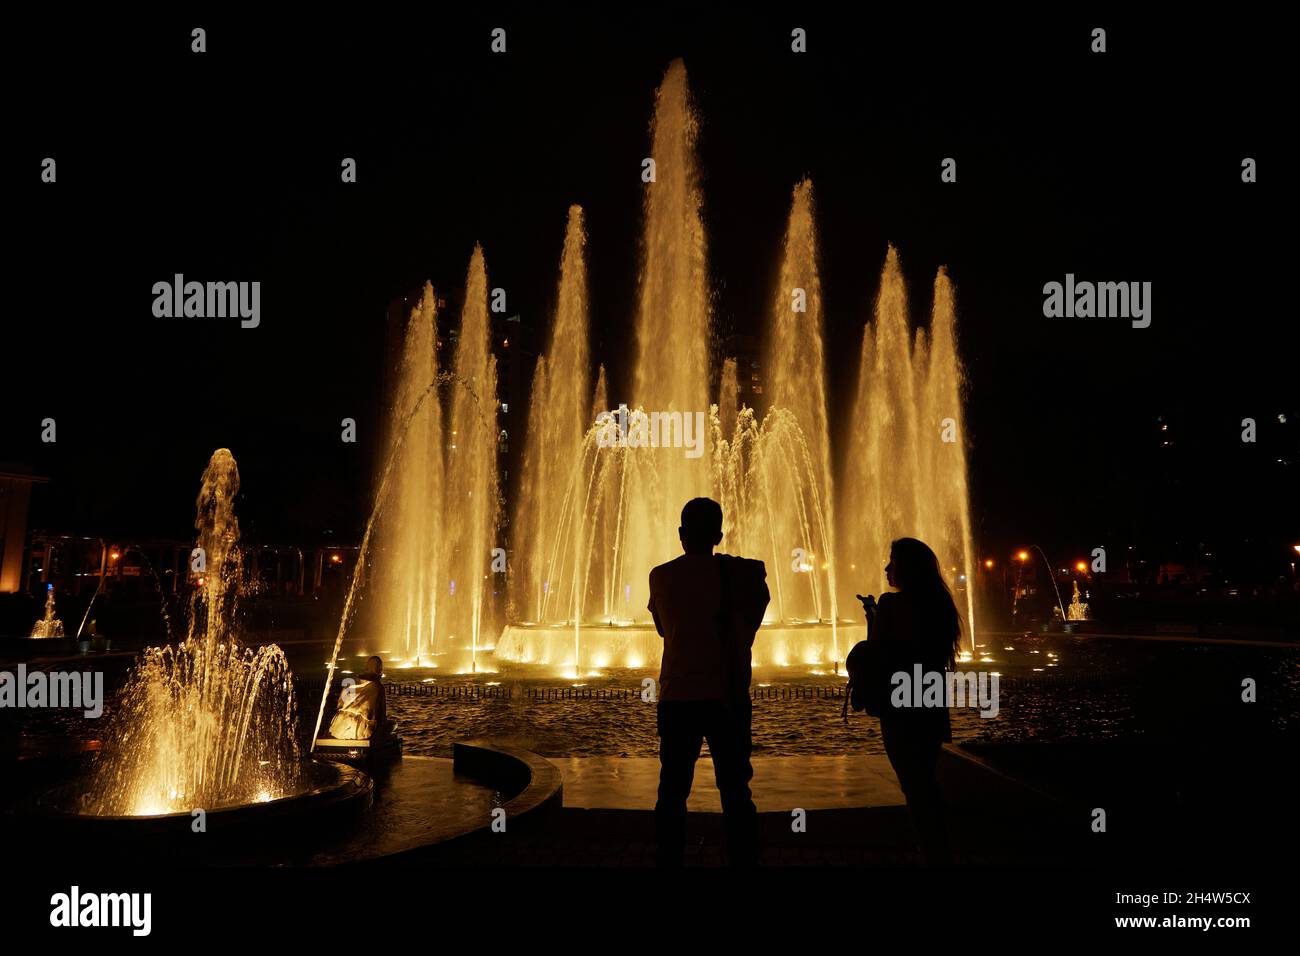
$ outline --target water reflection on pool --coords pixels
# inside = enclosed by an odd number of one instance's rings
[[[1260,719],[1281,731],[1293,728],[1300,692],[1296,649],[1033,634],[984,637],[973,658],[958,668],[999,674],[999,711],[995,719],[982,719],[974,709],[952,711],[953,740],[1100,739],[1145,732],[1157,711],[1165,718],[1186,721],[1192,734],[1204,708],[1234,701],[1243,676],[1257,681]],[[409,668],[389,685],[390,714],[400,720],[407,753],[449,756],[453,741],[482,737],[504,739],[547,756],[655,756],[655,707],[641,699],[642,682],[652,671],[608,668],[571,681],[508,667],[495,674],[450,676]],[[841,718],[842,699],[831,695],[845,684],[844,676],[791,669],[756,672],[753,726],[755,754],[777,755],[883,752],[876,719],[852,713],[847,726]],[[446,688],[444,694],[428,694],[429,687]],[[1207,700],[1206,686],[1218,695]]]

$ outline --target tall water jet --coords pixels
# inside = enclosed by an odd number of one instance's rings
[[[839,486],[841,523],[846,530],[840,563],[853,567],[853,579],[875,594],[888,588],[884,570],[891,540],[904,536],[917,537],[932,545],[964,611],[966,631],[973,652],[974,598],[966,580],[973,567],[960,370],[955,341],[955,311],[950,283],[943,269],[936,279],[929,339],[921,329],[913,337],[909,323],[906,288],[896,249],[889,246],[875,308],[874,324],[865,327],[842,481]]]
[[[563,314],[535,376],[515,537],[516,610],[497,647],[497,659],[547,665],[573,675],[604,667],[653,665],[663,650],[646,610],[648,570],[680,553],[674,530],[684,501],[709,493],[724,506],[724,549],[764,560],[773,597],[754,646],[755,665],[827,665],[840,660],[864,625],[838,617],[856,589],[883,590],[887,546],[894,537],[913,534],[933,543],[959,592],[972,559],[961,400],[951,289],[941,272],[929,336],[910,330],[905,287],[896,251],[888,250],[874,322],[866,328],[847,451],[837,475],[831,451],[824,317],[812,187],[806,179],[793,189],[764,362],[770,405],[762,419],[741,401],[751,371],[724,357],[715,405],[707,405],[711,335],[705,236],[694,148],[698,129],[683,65],[674,61],[657,91],[651,128],[653,172],[645,184],[644,229],[631,394],[612,400],[602,372],[594,394],[594,424],[575,442],[570,410],[586,398],[588,385],[579,356],[556,341]],[[684,454],[683,427],[708,408],[708,446],[697,456]],[[613,442],[600,413],[618,410]],[[570,282],[567,239],[560,289]],[[974,617],[967,588],[967,625]]]
[[[649,442],[608,442],[589,417],[575,430],[571,411],[595,399],[595,415],[609,410],[603,374],[593,396],[587,375],[585,269],[581,256],[580,219],[572,213],[561,268],[559,307],[544,367],[545,417],[531,416],[521,499],[535,504],[525,526],[540,532],[528,541],[516,534],[520,571],[526,578],[523,624],[543,629],[522,635],[507,627],[504,656],[514,660],[544,662],[573,674],[614,662],[638,665],[649,662],[658,650],[640,634],[614,654],[607,640],[588,648],[583,631],[591,625],[623,627],[647,620],[648,569],[680,553],[675,531],[681,505],[691,497],[711,493],[711,475],[707,456],[686,457],[684,428],[704,421],[708,409],[710,323],[704,233],[694,147],[697,128],[683,63],[671,64],[656,94],[650,141],[655,174],[645,184],[643,245],[636,322],[637,352],[630,395],[619,403],[629,436],[648,436],[652,416],[663,412],[668,425]]]
[[[838,600],[835,576],[835,527],[823,340],[823,308],[814,217],[812,182],[806,179],[794,187],[783,251],[780,274],[772,311],[767,364],[769,395],[772,409],[788,409],[797,425],[809,458],[807,482],[789,486],[798,493],[792,506],[772,511],[774,539],[785,544],[788,554],[797,549],[808,559],[804,562],[778,561],[768,572],[787,576],[781,586],[783,619],[830,620],[833,630],[837,625]],[[794,472],[787,469],[785,475],[774,473],[769,480],[781,481]]]
[[[480,653],[495,647],[495,630],[491,641],[484,641],[484,602],[492,548],[500,546],[496,541],[500,515],[497,457],[499,445],[496,361],[491,349],[492,339],[486,268],[482,248],[476,245],[469,264],[456,351],[453,362],[454,376],[447,427],[446,492],[443,502],[442,562],[447,596],[444,633],[446,645],[458,670],[480,670]]]
[[[193,641],[201,638],[205,643],[218,643],[225,637],[234,620],[243,580],[243,569],[239,551],[240,529],[234,510],[234,501],[239,489],[239,472],[233,455],[226,449],[218,449],[212,456],[204,473],[197,501],[196,531],[197,535],[196,570],[200,571],[199,586],[191,592],[187,639]]]
[[[327,688],[359,598],[371,606],[372,645],[409,666],[434,666],[461,673],[484,669],[484,654],[495,646],[497,604],[487,599],[494,592],[487,583],[500,524],[498,398],[486,269],[482,248],[476,245],[469,262],[459,328],[449,334],[457,343],[450,372],[438,368],[439,322],[436,291],[427,283],[407,325],[375,498],[340,621]]]
[[[973,583],[970,579],[974,571],[974,550],[969,498],[962,368],[957,348],[955,298],[951,282],[945,267],[940,267],[935,277],[928,345],[922,427],[939,436],[941,440],[924,442],[929,454],[926,469],[933,481],[933,499],[936,513],[926,516],[933,530],[936,551],[953,557],[948,566],[959,603],[965,598],[966,624],[971,654],[975,652],[975,615]]]
[[[566,616],[582,605],[585,594],[578,594],[578,575],[565,573],[581,568],[591,527],[587,513],[577,513],[572,496],[555,492],[572,487],[588,423],[591,398],[585,238],[582,208],[574,204],[569,211],[561,261],[556,310],[547,347],[535,370],[525,459],[521,482],[521,523],[514,529],[513,552],[519,557],[515,571],[516,607],[527,621],[541,618],[552,601],[561,602]]]
[[[644,184],[644,230],[636,332],[638,355],[633,384],[633,401],[646,409],[691,411],[707,409],[708,354],[711,332],[708,293],[706,241],[701,213],[702,202],[695,151],[698,125],[682,60],[671,63],[656,93],[651,129],[651,158],[654,162],[655,179]]]
[[[410,313],[398,370],[397,387],[387,423],[387,448],[400,448],[392,475],[388,501],[376,532],[375,561],[383,570],[373,581],[374,622],[390,647],[400,650],[406,659],[419,663],[433,663],[442,577],[442,496],[444,480],[441,406],[438,395],[430,390],[437,378],[437,298],[431,284],[425,283],[420,299]]]
[[[278,646],[245,649],[235,636],[242,571],[238,523],[232,506],[239,486],[238,466],[228,449],[215,451],[205,471],[197,503],[197,545],[190,565],[198,577],[191,595],[187,636],[179,645],[147,649],[127,680],[92,774],[90,790],[81,797],[80,812],[112,816],[155,815],[197,808],[218,809],[235,804],[265,802],[285,796],[298,789],[300,767],[296,733],[296,704],[287,660]]]
[[[914,404],[905,285],[895,248],[889,247],[875,306],[874,325],[865,326],[854,408],[848,426],[847,454],[840,494],[840,511],[848,531],[850,563],[862,566],[859,579],[868,593],[879,593],[888,588],[884,572],[889,542],[899,536],[915,534],[915,501],[909,482],[916,480]]]
[[[707,268],[707,254],[696,153],[698,125],[683,61],[672,61],[656,93],[651,132],[650,157],[654,162],[655,179],[644,184],[644,226],[636,324],[637,357],[629,406],[651,412],[680,412],[683,418],[709,412],[709,351],[712,337]],[[641,449],[635,463],[636,479],[625,484],[623,550],[618,563],[620,581],[629,592],[627,606],[642,614],[648,599],[647,570],[679,553],[676,531],[681,506],[690,498],[711,493],[708,458],[687,459],[680,447]]]

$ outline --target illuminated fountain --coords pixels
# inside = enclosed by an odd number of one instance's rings
[[[35,639],[54,638],[60,638],[64,636],[63,624],[56,616],[56,612],[53,585],[47,585],[47,596],[43,618],[35,622],[30,636]]]
[[[383,648],[411,664],[460,671],[491,670],[491,652],[496,642],[496,622],[489,620],[490,568],[500,513],[497,467],[497,364],[492,353],[486,265],[481,247],[471,256],[452,372],[439,372],[437,360],[437,297],[428,283],[409,319],[397,391],[390,410],[387,451],[374,506],[338,633],[342,641],[363,574],[374,582],[366,591],[368,626],[383,636]]]
[[[929,544],[937,555],[965,617],[965,637],[973,654],[974,615],[973,590],[967,580],[974,563],[967,480],[961,370],[956,344],[954,292],[946,270],[941,267],[935,277],[929,330],[910,331],[906,288],[895,248],[889,247],[875,307],[874,325],[864,331],[858,381],[840,487],[841,525],[851,546],[840,553],[843,563],[860,566],[850,571],[863,593],[880,593],[888,588],[884,568],[891,541],[901,536],[917,537]]]
[[[721,501],[725,517],[722,550],[764,560],[772,599],[754,648],[755,665],[833,669],[864,631],[852,594],[884,591],[883,569],[891,539],[913,535],[931,543],[948,573],[973,634],[973,609],[965,579],[973,560],[966,473],[964,424],[952,285],[942,269],[936,278],[929,329],[912,332],[896,250],[888,249],[873,323],[865,327],[860,370],[841,462],[832,455],[823,312],[812,183],[803,180],[793,189],[778,282],[767,321],[766,412],[761,415],[742,401],[750,395],[733,359],[711,372],[712,325],[707,249],[695,141],[698,128],[684,65],[671,64],[656,95],[650,138],[655,175],[645,188],[643,258],[635,325],[637,353],[627,402],[612,401],[603,366],[592,379],[583,210],[569,208],[550,340],[534,374],[520,490],[509,523],[509,621],[493,621],[476,590],[495,577],[489,554],[497,546],[495,405],[486,423],[462,410],[443,422],[446,403],[436,392],[436,298],[429,288],[411,316],[388,446],[396,461],[375,556],[364,572],[372,576],[376,647],[411,663],[483,670],[485,656],[577,676],[608,667],[653,667],[663,649],[647,610],[649,569],[680,554],[676,530],[684,501],[703,494]],[[452,409],[494,387],[481,252],[475,250],[456,352],[457,376],[473,379],[474,389],[454,388]],[[629,435],[655,433],[654,447],[607,441],[597,416],[624,405]],[[704,453],[689,456],[681,441],[699,420],[704,422]]]
[[[1081,601],[1080,589],[1077,580],[1073,584],[1073,593],[1072,600],[1066,610],[1066,620],[1073,622],[1076,621],[1085,621],[1089,619],[1089,608],[1086,602]]]
[[[232,507],[240,482],[235,460],[227,449],[212,454],[198,495],[197,544],[193,559],[198,581],[191,595],[187,637],[178,645],[147,649],[127,680],[88,782],[76,787],[77,812],[98,817],[155,816],[270,802],[299,793],[307,787],[296,740],[297,716],[290,670],[279,646],[245,649],[234,635],[242,580],[238,522]]]

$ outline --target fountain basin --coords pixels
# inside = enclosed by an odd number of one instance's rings
[[[303,765],[299,789],[292,794],[263,802],[231,805],[204,810],[202,830],[195,830],[199,819],[193,810],[145,816],[116,816],[88,814],[78,810],[87,782],[81,778],[49,789],[30,802],[23,813],[39,824],[42,838],[66,839],[80,846],[130,843],[133,853],[154,851],[183,856],[193,852],[207,857],[219,848],[223,852],[255,840],[280,839],[287,833],[304,833],[334,826],[371,806],[374,783],[364,772],[343,764],[314,760]]]
[[[584,624],[577,628],[570,624],[512,624],[505,627],[495,649],[497,661],[553,667],[569,673],[576,667],[582,673],[610,668],[657,668],[661,662],[663,642],[652,624]],[[833,669],[855,643],[866,638],[865,624],[840,621],[834,629],[828,621],[764,624],[756,634],[752,651],[753,666],[757,668],[780,667],[822,667]]]

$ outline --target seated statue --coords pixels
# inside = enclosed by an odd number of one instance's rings
[[[383,660],[376,655],[368,659],[365,672],[351,686],[345,686],[340,698],[337,710],[329,726],[330,737],[342,740],[368,740],[388,735],[390,731],[386,710],[386,700],[382,680]]]

